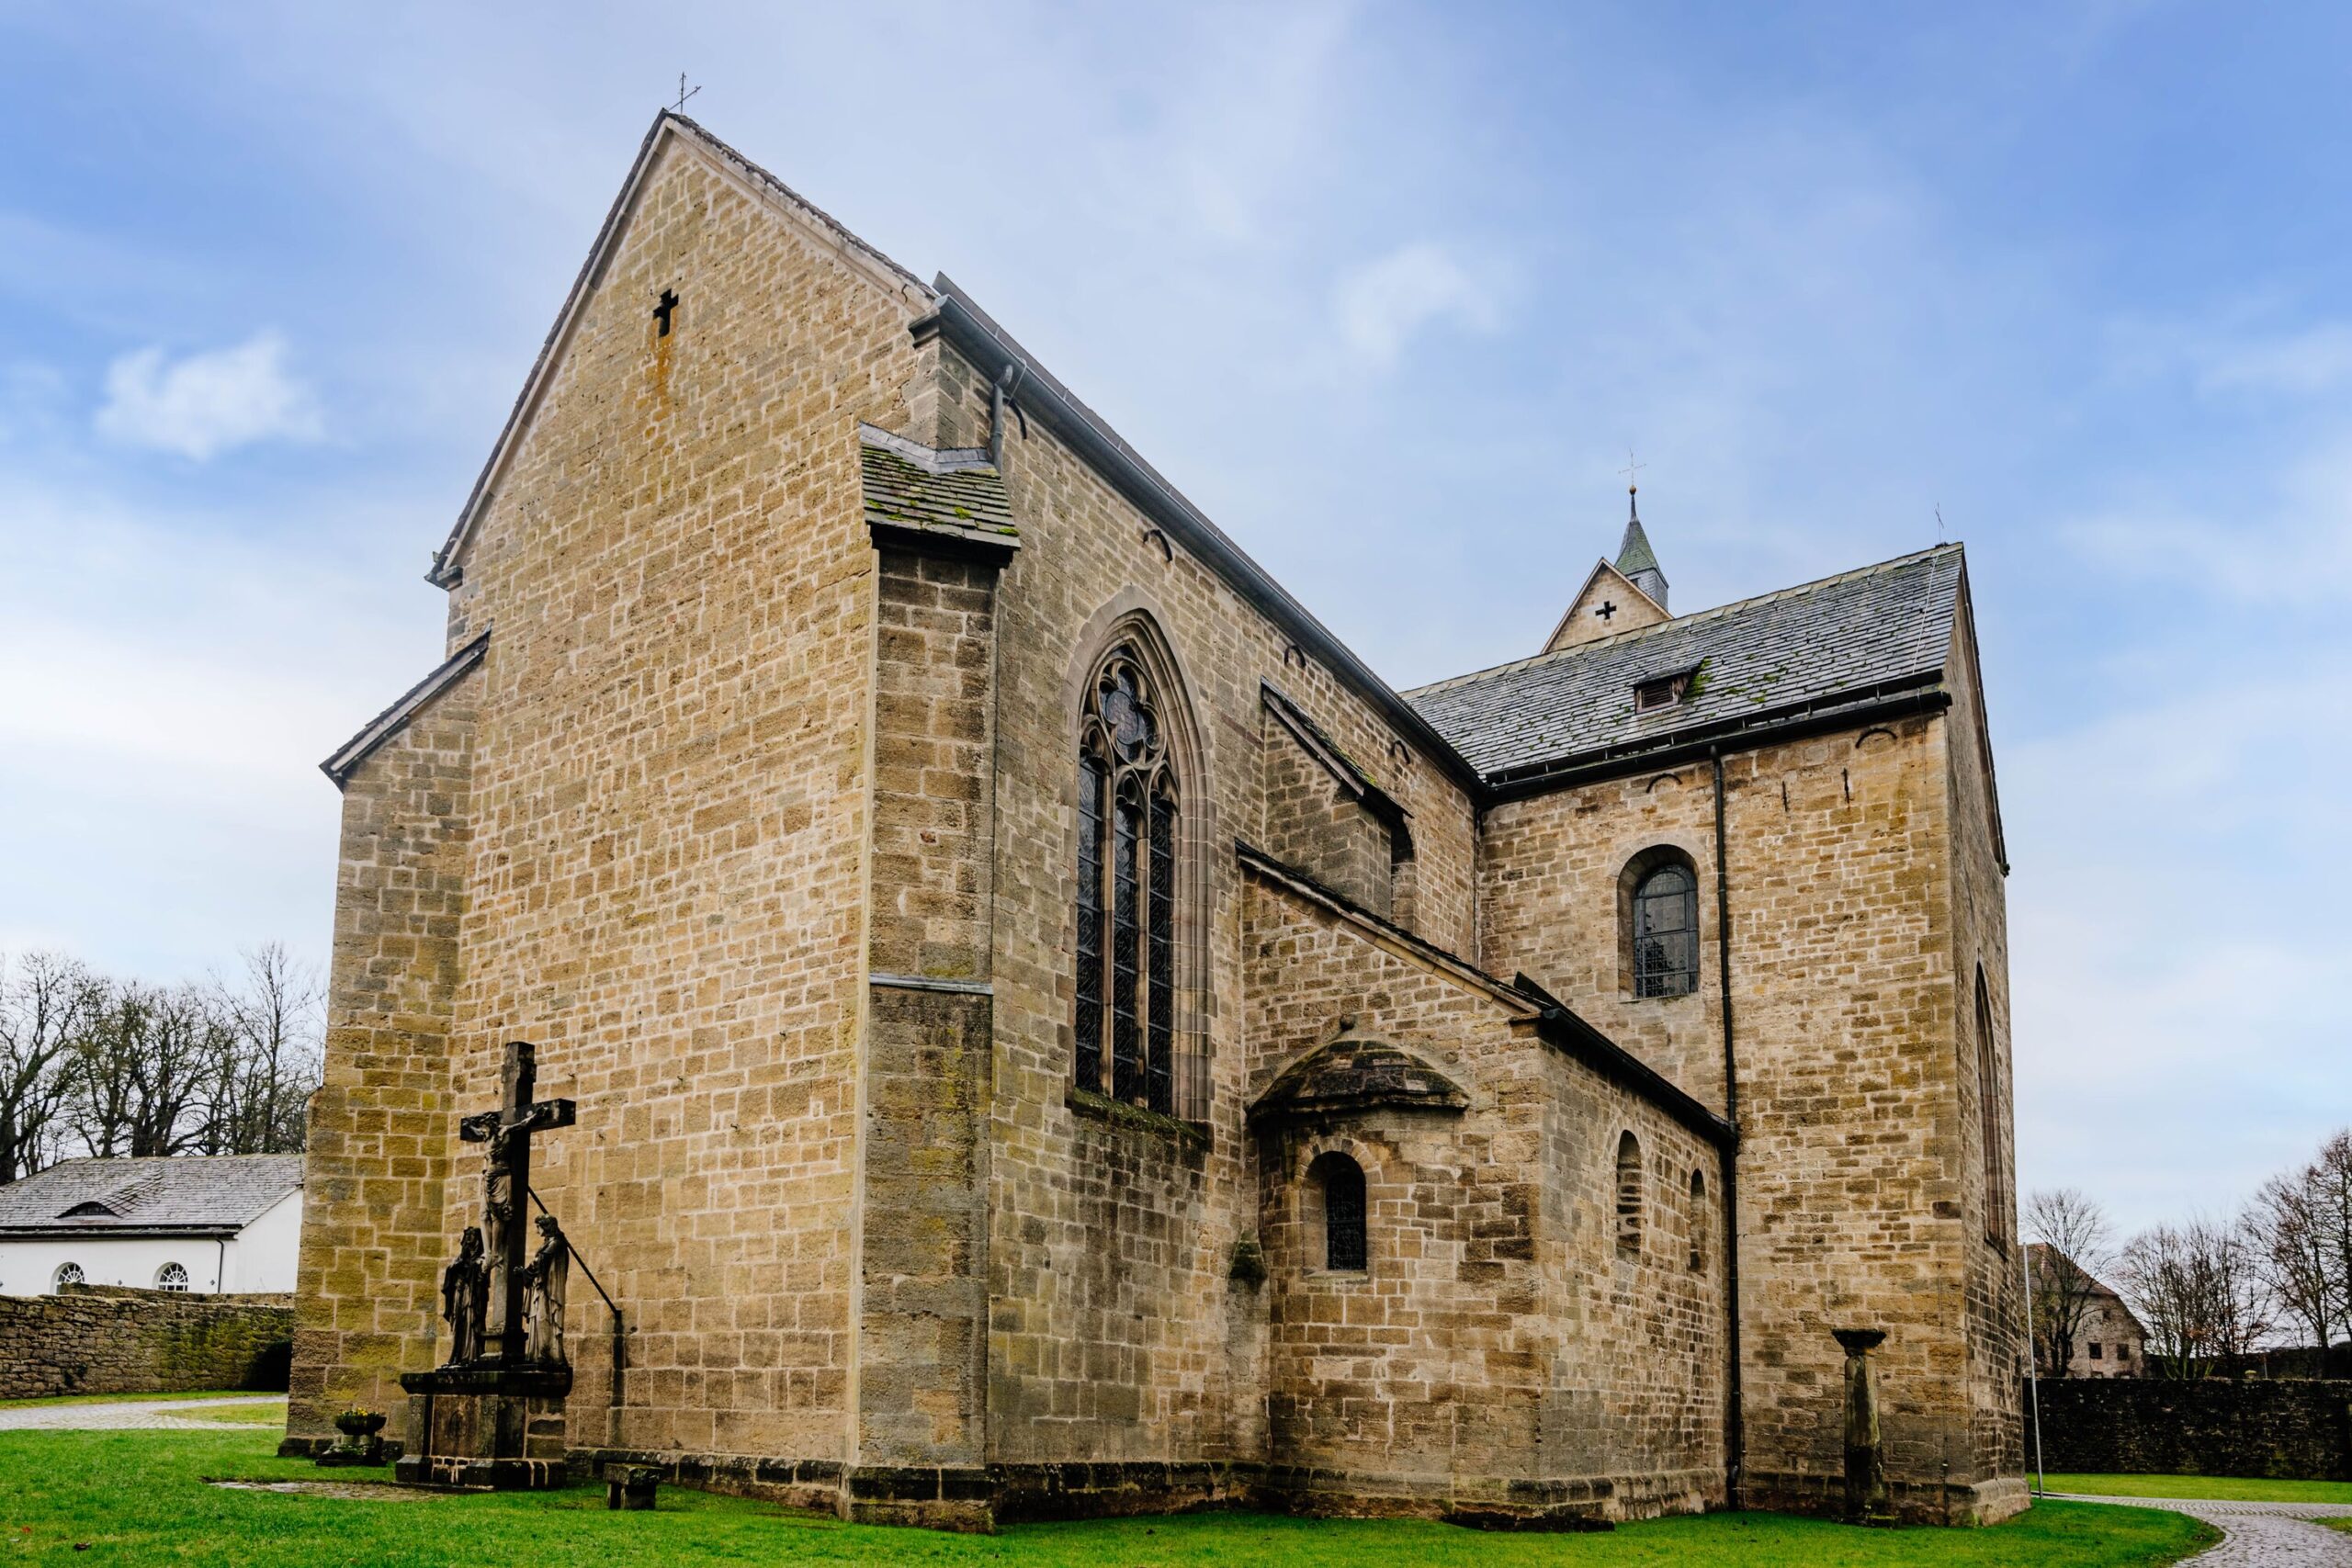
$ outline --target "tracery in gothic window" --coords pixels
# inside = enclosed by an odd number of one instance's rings
[[[1122,646],[1105,659],[1091,685],[1080,743],[1077,961],[1074,1075],[1079,1086],[1164,1113],[1175,1113],[1180,795],[1149,677],[1132,649]]]

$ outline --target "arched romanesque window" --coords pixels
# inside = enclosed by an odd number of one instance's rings
[[[2003,1151],[2002,1123],[1996,1037],[1987,982],[1982,964],[1976,966],[1974,993],[1976,1055],[1986,1211],[1985,1235],[1997,1244],[2007,1237],[2009,1200]]]
[[[1691,1272],[1702,1272],[1706,1267],[1709,1224],[1706,1206],[1707,1189],[1703,1173],[1695,1168],[1690,1173],[1689,1184],[1690,1209],[1689,1215],[1690,1239],[1688,1267]]]
[[[1123,643],[1103,659],[1089,686],[1081,726],[1079,786],[1077,964],[1074,1073],[1078,1085],[1159,1111],[1198,1116],[1205,1109],[1176,1105],[1181,791],[1163,728],[1159,695],[1136,649]]]
[[[189,1276],[186,1267],[175,1261],[165,1262],[158,1270],[155,1279],[155,1288],[166,1292],[187,1292],[189,1288]]]
[[[77,1262],[68,1261],[58,1266],[52,1279],[52,1291],[69,1285],[79,1285],[85,1282],[85,1273]]]
[[[1629,917],[1634,995],[1637,998],[1670,998],[1691,994],[1697,988],[1699,962],[1696,874],[1690,863],[1677,853],[1641,869],[1631,891]]]
[[[1630,1130],[1622,1133],[1616,1155],[1616,1247],[1621,1258],[1637,1258],[1641,1247],[1643,1205],[1641,1150],[1637,1138]]]
[[[1322,1209],[1325,1269],[1337,1272],[1363,1272],[1369,1268],[1365,1180],[1361,1166],[1348,1155],[1333,1152],[1318,1156],[1309,1173],[1316,1184]]]

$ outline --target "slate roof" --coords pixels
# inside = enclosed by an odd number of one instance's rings
[[[1003,482],[986,448],[935,449],[863,423],[859,429],[865,515],[870,526],[886,531],[896,529],[1008,548],[1018,547],[1019,533]]]
[[[1647,749],[1680,735],[1802,709],[1819,709],[1938,681],[1951,642],[1962,568],[1962,547],[1953,544],[1407,692],[1404,696],[1488,780],[1554,766],[1594,753]],[[1695,669],[1690,694],[1670,706],[1636,714],[1633,690],[1637,682]]]
[[[1451,1078],[1412,1052],[1385,1042],[1344,1035],[1296,1062],[1282,1073],[1250,1111],[1252,1121],[1277,1114],[1301,1115],[1361,1110],[1374,1105],[1459,1111],[1468,1105],[1467,1096]]]
[[[135,1158],[84,1158],[68,1160],[0,1188],[0,1232],[86,1235],[161,1230],[235,1230],[251,1222],[302,1183],[303,1158],[299,1154]]]

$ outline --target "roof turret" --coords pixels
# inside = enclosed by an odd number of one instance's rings
[[[1629,485],[1629,520],[1614,567],[1663,609],[1668,607],[1668,583],[1647,539],[1637,512],[1636,487]]]

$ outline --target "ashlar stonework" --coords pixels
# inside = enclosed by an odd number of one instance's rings
[[[1731,605],[1670,615],[1663,570],[1638,522],[1534,658],[1406,694],[1383,682],[950,281],[921,282],[691,122],[665,113],[654,127],[432,577],[449,592],[448,660],[329,761],[345,799],[327,1079],[314,1110],[288,1449],[322,1445],[346,1405],[401,1411],[401,1376],[441,1362],[441,1271],[473,1219],[463,1111],[495,1098],[503,1043],[536,1041],[540,1092],[579,1107],[530,1179],[611,1300],[568,1292],[571,1391],[549,1442],[576,1474],[631,1468],[878,1519],[982,1529],[1007,1519],[1219,1504],[1568,1525],[1739,1504],[1845,1509],[1844,1330],[1878,1330],[1873,1407],[1889,1506],[1908,1519],[1986,1521],[2021,1507],[2019,1282],[2011,1223],[2004,859],[1961,547],[1952,546]]]

